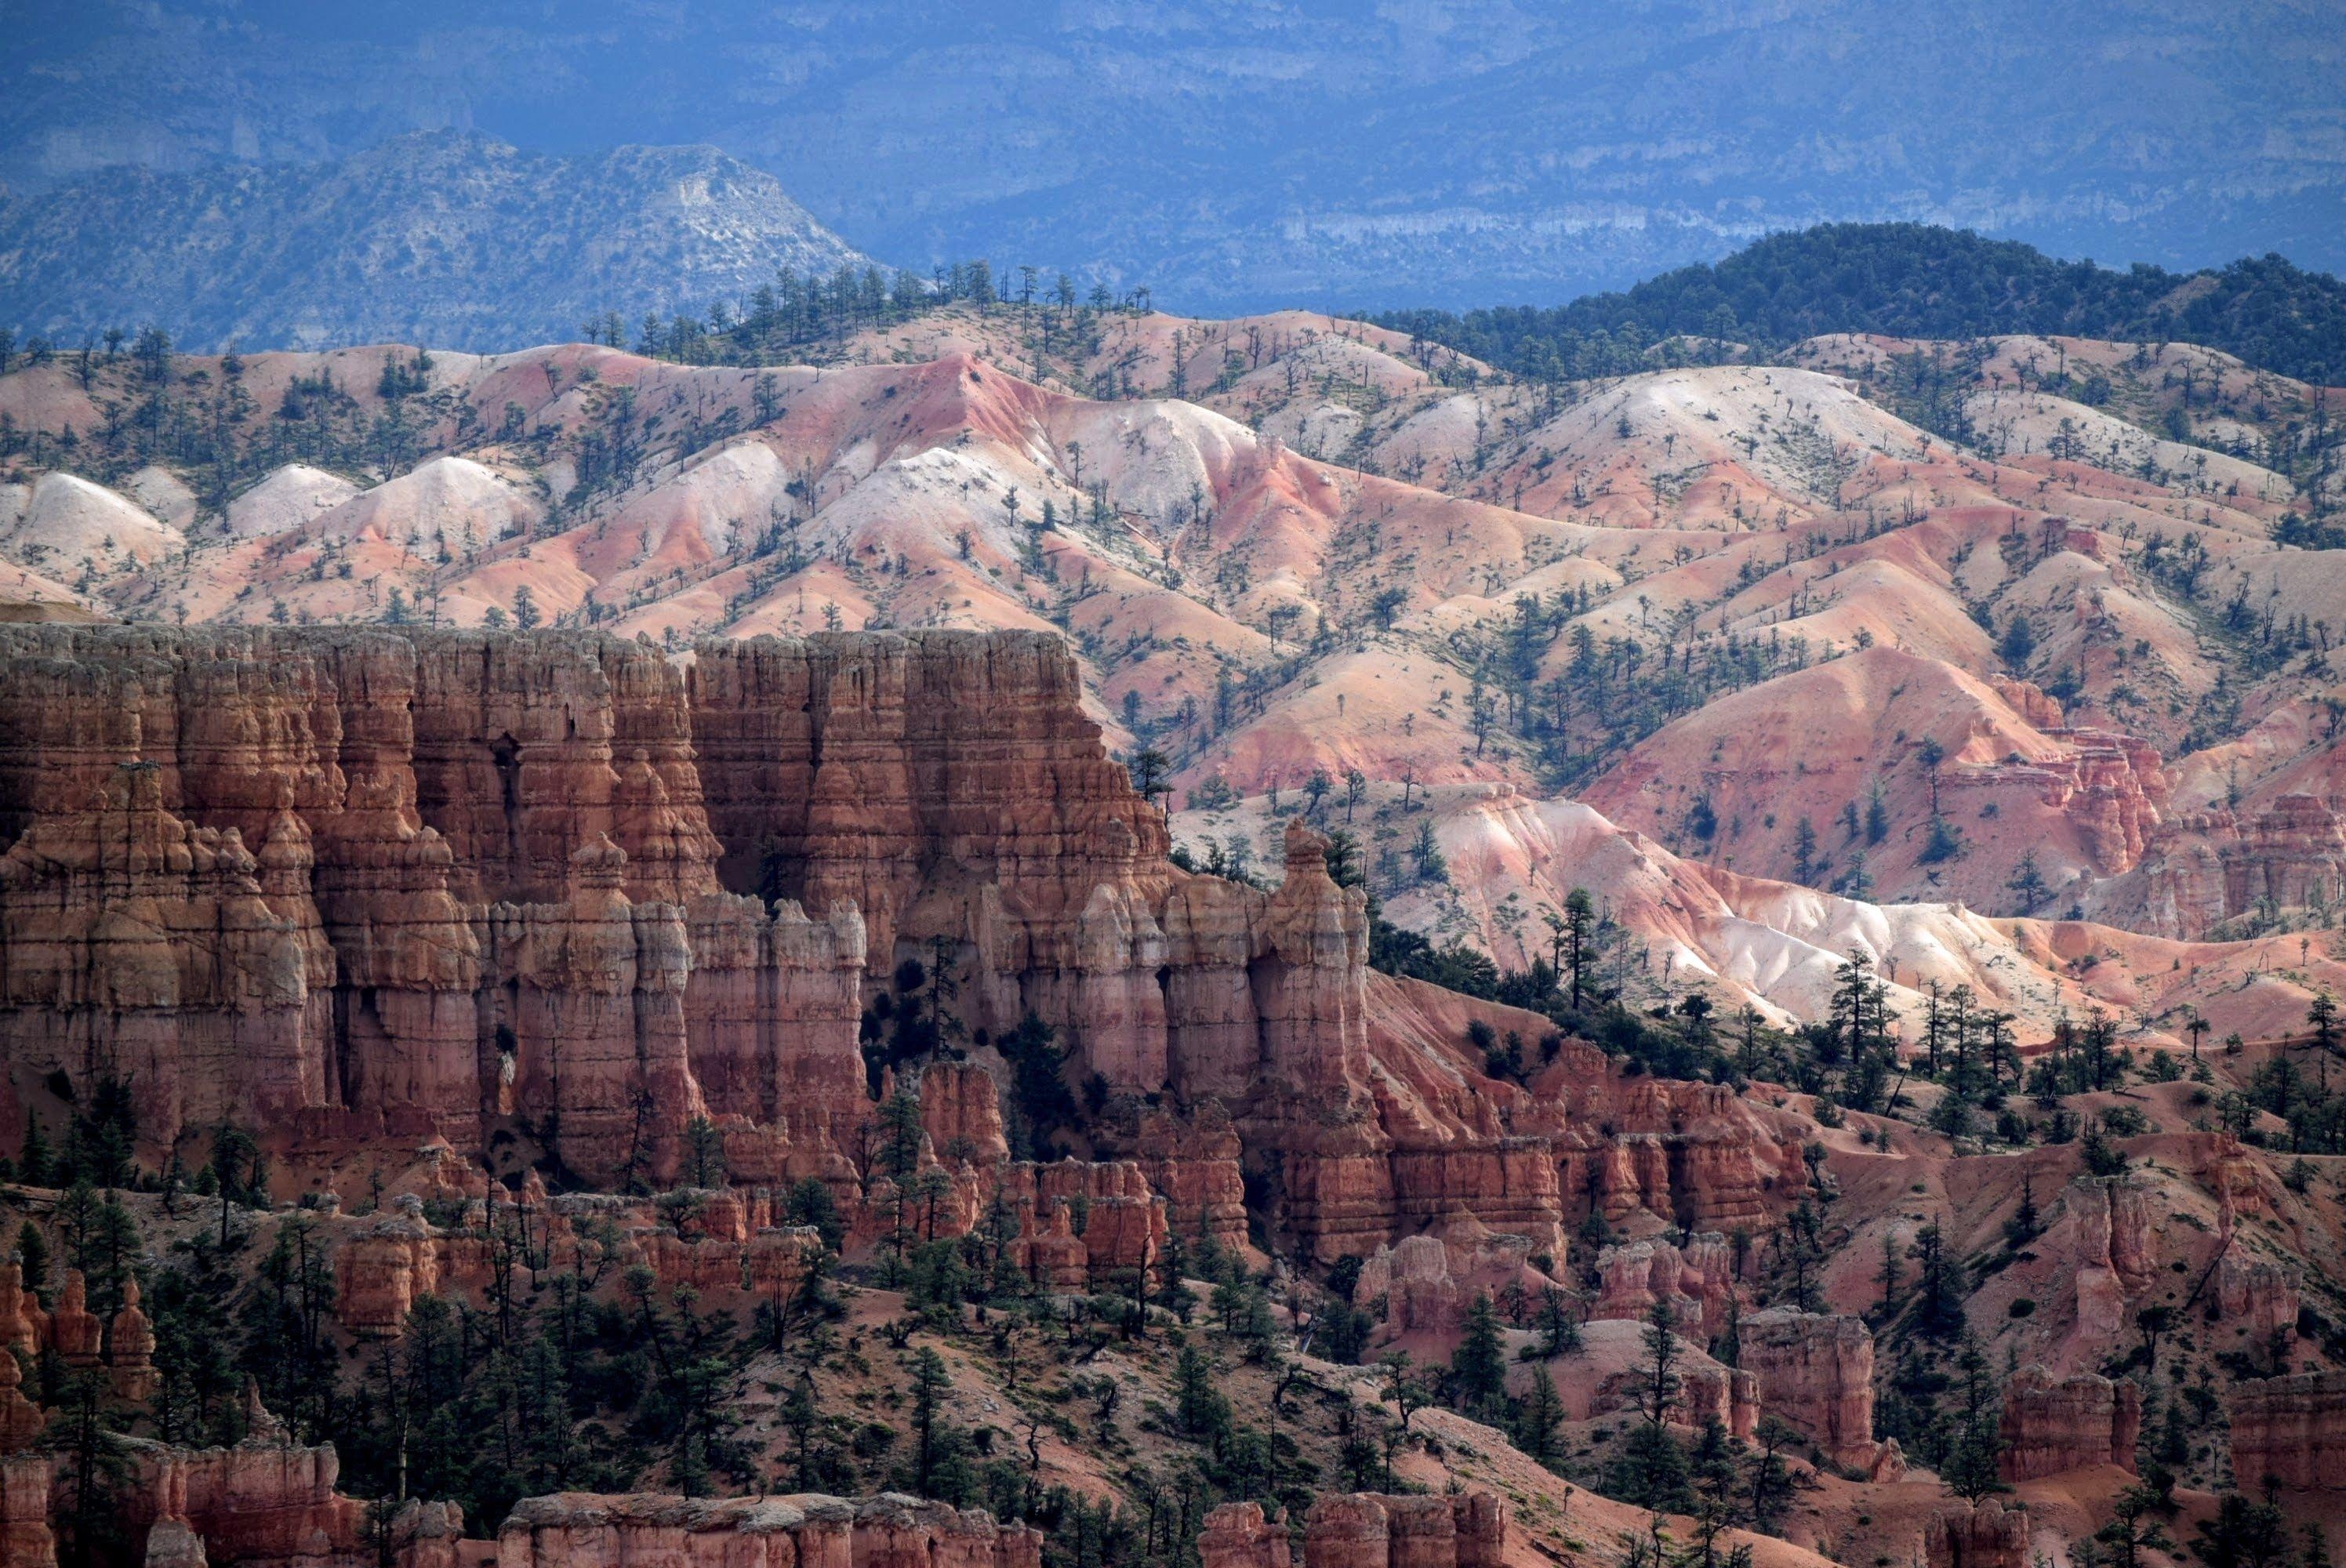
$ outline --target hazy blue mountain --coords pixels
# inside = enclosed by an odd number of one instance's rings
[[[523,153],[481,135],[414,132],[330,165],[210,163],[176,173],[118,166],[0,205],[0,322],[71,341],[93,328],[160,323],[189,346],[305,347],[391,341],[485,351],[577,337],[587,316],[617,309],[632,327],[645,311],[706,311],[716,300],[741,300],[784,266],[823,272],[870,261],[816,222],[770,176],[706,147],[631,148],[570,158]]]
[[[19,0],[10,10],[12,76],[0,101],[0,176],[26,189],[122,161],[168,168],[340,157],[415,127],[476,127],[528,147],[575,152],[622,143],[711,143],[772,173],[819,218],[871,252],[915,265],[967,254],[1102,270],[1176,306],[1461,304],[1564,298],[1724,252],[1767,230],[1846,218],[1947,222],[2073,254],[2189,267],[2274,249],[2315,268],[2346,268],[2346,29],[2337,0],[1954,0],[1925,6],[1875,0],[1383,0],[913,4],[909,0],[698,0],[687,6],[620,0],[381,0],[362,7],[276,0]]]

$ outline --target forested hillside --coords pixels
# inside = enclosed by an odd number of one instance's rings
[[[1637,357],[1661,339],[1689,335],[1776,347],[1828,332],[1872,332],[1908,338],[1956,339],[2014,333],[2063,334],[2108,340],[2180,340],[2228,351],[2256,366],[2320,384],[2346,381],[2346,284],[2271,255],[2186,275],[2139,263],[2126,270],[2048,256],[2030,246],[1926,224],[1829,224],[1769,237],[1716,264],[1685,266],[1622,291],[1591,295],[1560,307],[1393,311],[1373,318],[1381,324],[1442,342],[1523,374],[1561,379],[1645,369]]]

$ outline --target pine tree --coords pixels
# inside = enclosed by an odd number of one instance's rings
[[[1470,1414],[1484,1414],[1504,1401],[1505,1365],[1504,1338],[1496,1311],[1487,1292],[1478,1291],[1466,1312],[1459,1345],[1451,1362],[1451,1378],[1463,1410]]]
[[[1804,884],[1812,883],[1821,867],[1818,859],[1818,841],[1815,830],[1809,818],[1804,814],[1796,820],[1793,843],[1793,881]]]
[[[2005,885],[2019,901],[2018,913],[2025,915],[2032,912],[2044,902],[2049,890],[2037,865],[2034,847],[2026,850]]]
[[[944,1433],[942,1423],[944,1400],[950,1389],[950,1380],[943,1360],[933,1349],[923,1347],[915,1359],[913,1370],[912,1427],[915,1441],[914,1482],[921,1495],[933,1497]]]
[[[1572,1315],[1566,1296],[1561,1288],[1551,1285],[1542,1288],[1537,1328],[1541,1336],[1540,1353],[1543,1358],[1580,1351],[1584,1346],[1579,1322]]]
[[[1647,1361],[1638,1382],[1638,1408],[1648,1424],[1660,1425],[1677,1400],[1681,1382],[1675,1370],[1680,1347],[1675,1329],[1675,1315],[1668,1298],[1658,1296],[1649,1311],[1642,1338]]]
[[[1567,896],[1563,919],[1563,933],[1570,980],[1569,1002],[1575,1011],[1581,1009],[1584,993],[1584,972],[1595,924],[1593,902],[1586,888],[1575,887]]]
[[[1714,1416],[1706,1422],[1688,1458],[1692,1496],[1690,1515],[1695,1528],[1686,1562],[1713,1568],[1719,1563],[1718,1540],[1735,1520],[1739,1476],[1733,1443],[1723,1423]]]
[[[723,1138],[716,1125],[707,1116],[694,1116],[685,1127],[685,1166],[689,1186],[705,1189],[723,1187],[728,1180]]]
[[[2004,1228],[2008,1247],[2015,1249],[2035,1237],[2039,1230],[2039,1217],[2033,1192],[2033,1173],[2024,1172],[2023,1189],[2018,1206]]]
[[[1908,1255],[1918,1261],[1917,1304],[1918,1325],[1923,1332],[1937,1338],[1950,1335],[1962,1325],[1960,1293],[1956,1278],[1962,1264],[1948,1259],[1942,1230],[1935,1221],[1919,1228]]]
[[[22,1223],[16,1239],[16,1249],[19,1255],[24,1288],[33,1292],[46,1309],[49,1306],[48,1283],[51,1266],[48,1244],[44,1230],[29,1217]]]
[[[1542,1364],[1535,1368],[1530,1389],[1516,1406],[1514,1426],[1514,1443],[1523,1453],[1542,1464],[1549,1463],[1558,1454],[1557,1431],[1564,1415],[1561,1400],[1547,1366]]]
[[[52,1176],[51,1156],[38,1114],[28,1111],[26,1135],[18,1165],[18,1176],[23,1184],[29,1186],[47,1186]]]
[[[2171,1553],[2176,1545],[2155,1515],[2163,1502],[2151,1489],[2137,1485],[2127,1487],[2116,1501],[2113,1519],[2095,1534],[2094,1540],[2110,1548],[2112,1568],[2138,1568],[2140,1554],[2147,1552]]]
[[[1229,1400],[1215,1387],[1212,1364],[1195,1344],[1184,1345],[1176,1365],[1176,1418],[1182,1435],[1198,1440],[1214,1440],[1228,1431],[1232,1414]]]

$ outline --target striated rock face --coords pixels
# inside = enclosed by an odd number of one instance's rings
[[[2269,1477],[2284,1488],[2301,1491],[2346,1491],[2346,1372],[2327,1371],[2242,1381],[2227,1395],[2232,1471],[2236,1483],[2244,1491],[2258,1491]]]
[[[1756,1374],[1743,1369],[1698,1364],[1690,1365],[1682,1377],[1680,1394],[1672,1414],[1678,1423],[1698,1431],[1715,1419],[1734,1437],[1749,1441],[1755,1434],[1761,1411]]]
[[[2140,1392],[2133,1382],[2082,1374],[2056,1381],[2043,1367],[2023,1367],[2007,1383],[2003,1395],[1999,1471],[2004,1481],[2019,1482],[2086,1467],[2114,1464],[2134,1472],[2142,1416]]]
[[[1505,1502],[1491,1492],[1478,1492],[1446,1497],[1331,1493],[1319,1497],[1305,1518],[1304,1568],[1503,1568],[1509,1539],[1510,1517]],[[1209,1558],[1208,1568],[1219,1568]]]
[[[869,1112],[856,1031],[867,988],[912,955],[954,971],[966,1023],[999,1032],[1035,1012],[1114,1088],[1241,1096],[1268,1083],[1281,1102],[1344,1106],[1366,1083],[1364,901],[1326,878],[1318,835],[1290,832],[1288,881],[1274,895],[1171,867],[1161,819],[1103,752],[1064,644],[1043,635],[872,634],[709,646],[688,675],[648,647],[598,636],[17,626],[0,638],[0,1040],[18,1067],[128,1078],[150,1143],[217,1121],[298,1125],[324,1138],[441,1135],[467,1148],[501,1115],[550,1126],[564,1162],[592,1180],[673,1168],[680,1129],[696,1116],[781,1131],[784,1145],[727,1135],[762,1177],[802,1174]]]
[[[1588,1316],[1597,1319],[1644,1319],[1658,1300],[1669,1304],[1673,1322],[1690,1339],[1699,1341],[1722,1332],[1734,1286],[1730,1250],[1725,1237],[1714,1233],[1693,1237],[1683,1248],[1659,1238],[1607,1247],[1597,1256],[1600,1290]]]
[[[813,1178],[845,1203],[887,1196],[866,1168],[875,1102],[858,1033],[909,959],[949,979],[972,1044],[1037,1016],[1068,1050],[1067,1080],[1106,1086],[1099,1172],[1005,1176],[1031,1219],[1021,1258],[1042,1278],[1144,1267],[1169,1222],[1237,1242],[1246,1234],[1243,1170],[1264,1176],[1268,1221],[1323,1261],[1467,1218],[1553,1259],[1592,1209],[1633,1237],[1765,1225],[1805,1185],[1797,1133],[1720,1086],[1626,1079],[1596,1050],[1568,1047],[1529,1094],[1491,1084],[1423,1025],[1427,990],[1368,973],[1365,894],[1330,879],[1323,838],[1293,823],[1274,892],[1171,866],[1162,819],[1105,754],[1065,643],[1046,634],[851,634],[703,645],[686,671],[648,646],[597,635],[32,625],[0,627],[0,1032],[11,1082],[127,1080],[148,1155],[222,1121],[268,1131],[288,1167],[444,1140],[451,1166],[469,1170],[495,1134],[529,1137],[581,1185],[673,1182],[692,1125],[708,1120],[733,1181],[770,1189]],[[925,1145],[954,1186],[923,1220],[968,1229],[1002,1158],[1001,1108],[950,1063],[924,1097]],[[369,1237],[342,1280],[352,1322],[387,1328],[445,1258],[390,1233]],[[0,1144],[21,1135],[23,1110],[0,1085]],[[1717,1296],[1698,1246],[1679,1269]],[[476,1171],[440,1196],[480,1198]]]
[[[2294,793],[2274,797],[2263,809],[2245,814],[2218,806],[2210,810],[2180,814],[2160,822],[2148,843],[2138,909],[2130,909],[2145,928],[2170,936],[2198,938],[2220,921],[2249,911],[2267,899],[2289,908],[2321,902],[2346,881],[2346,820],[2338,797]]]
[[[1725,1085],[1642,1078],[1617,1084],[1606,1080],[1601,1054],[1583,1048],[1568,1048],[1536,1084],[1541,1093],[1556,1095],[1568,1115],[1555,1130],[1566,1220],[1576,1225],[1593,1210],[1632,1236],[1656,1235],[1666,1229],[1726,1233],[1739,1227],[1763,1230],[1807,1184],[1797,1135],[1770,1121]]]
[[[187,1450],[138,1439],[125,1440],[117,1477],[107,1496],[136,1561],[159,1568],[201,1568],[207,1563],[247,1568],[454,1568],[463,1523],[461,1509],[446,1502],[407,1502],[377,1531],[367,1521],[367,1504],[335,1491],[340,1466],[332,1445],[295,1445],[248,1390],[248,1412],[253,1433],[234,1448]],[[73,1503],[70,1466],[46,1455],[20,1454],[0,1459],[0,1563],[10,1568],[54,1568],[56,1543],[50,1521]]]
[[[1266,1519],[1260,1503],[1243,1502],[1219,1505],[1208,1513],[1197,1543],[1202,1568],[1290,1568],[1291,1558],[1288,1531],[1283,1524]]]
[[[1739,1365],[1756,1377],[1761,1409],[1810,1437],[1834,1464],[1870,1471],[1878,1454],[1872,1432],[1873,1348],[1872,1332],[1855,1317],[1810,1314],[1778,1308],[1752,1313],[1741,1319]]]
[[[2127,1301],[2147,1287],[2158,1269],[2151,1233],[2154,1195],[2147,1185],[2130,1175],[2104,1177],[2080,1176],[2070,1182],[2064,1199],[2074,1223],[2075,1270],[2078,1327],[2082,1334],[2105,1339],[2121,1333],[2127,1326]]]
[[[1931,1568],[2028,1568],[2031,1560],[2027,1515],[2017,1509],[2007,1510],[1992,1498],[1967,1509],[1942,1510],[1933,1515],[1925,1530],[1925,1553]]]
[[[2279,1340],[2286,1350],[2293,1342],[2300,1305],[2298,1273],[2285,1264],[2249,1258],[2235,1246],[2227,1248],[2218,1260],[2215,1276],[2214,1308],[2218,1320],[2229,1328],[2242,1328],[2260,1348]]]
[[[1455,1331],[1478,1292],[1501,1301],[1512,1292],[1535,1302],[1544,1288],[1556,1288],[1556,1280],[1531,1265],[1531,1240],[1525,1236],[1494,1232],[1464,1213],[1453,1215],[1431,1232],[1405,1237],[1365,1259],[1353,1292],[1354,1302],[1372,1309],[1382,1307],[1381,1321],[1392,1334]]]
[[[45,1454],[15,1453],[0,1458],[0,1561],[15,1568],[56,1568],[56,1540],[49,1524],[52,1483],[51,1461]]]
[[[21,1390],[22,1371],[15,1355],[0,1349],[0,1455],[19,1453],[32,1445],[46,1424],[46,1413]]]
[[[1040,1568],[1042,1536],[1029,1526],[997,1523],[984,1513],[892,1494],[856,1502],[815,1495],[699,1501],[663,1495],[565,1493],[520,1501],[507,1517],[498,1541],[498,1568],[627,1568],[654,1563],[679,1568]]]

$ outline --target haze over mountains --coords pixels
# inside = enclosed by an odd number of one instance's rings
[[[1722,252],[1767,230],[1845,218],[1946,221],[2039,242],[2056,252],[2196,266],[2276,249],[2313,268],[2346,265],[2338,18],[2328,5],[2038,5],[2008,0],[1916,13],[1864,0],[1790,7],[1708,4],[1531,9],[1487,0],[1390,6],[970,7],[699,5],[657,15],[611,2],[547,10],[514,0],[341,7],[38,3],[11,14],[14,77],[0,107],[0,177],[20,193],[122,163],[167,168],[341,158],[415,128],[474,127],[528,148],[579,153],[619,144],[711,144],[760,168],[860,249],[905,265],[986,253],[1085,268],[1192,311],[1547,302]]]
[[[115,167],[42,195],[0,202],[0,321],[70,341],[104,322],[159,323],[192,345],[324,346],[393,340],[482,350],[576,337],[589,316],[617,310],[628,322],[745,298],[785,269],[823,275],[872,263],[800,209],[772,177],[706,147],[627,148],[570,158],[528,154],[480,135],[419,131],[330,165],[217,163],[171,174],[133,166]]]

